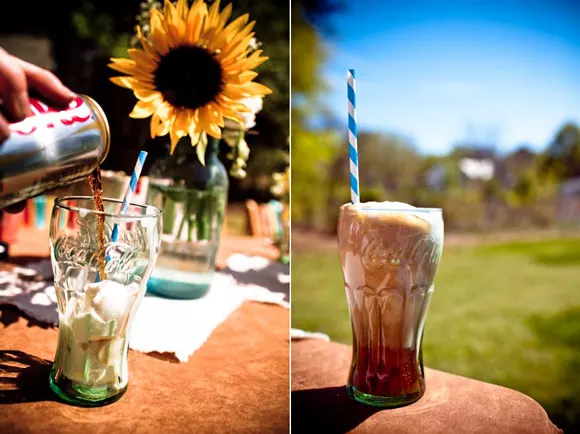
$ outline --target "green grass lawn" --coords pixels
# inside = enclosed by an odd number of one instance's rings
[[[424,361],[426,366],[519,390],[540,402],[556,424],[570,432],[580,432],[580,239],[556,239],[547,241],[474,246],[450,247],[444,250],[427,319],[424,337]],[[333,340],[351,344],[351,331],[338,253],[333,251],[308,253],[303,248],[292,255],[292,327],[327,333]]]

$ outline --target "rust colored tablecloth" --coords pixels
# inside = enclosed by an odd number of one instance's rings
[[[479,433],[486,434],[502,433],[511,434],[554,434],[562,432],[551,422],[543,408],[535,401],[522,393],[502,387],[426,368],[426,394],[416,403],[398,409],[382,410],[369,407],[354,402],[346,394],[345,383],[351,358],[351,346],[317,340],[292,341],[292,433],[312,432],[335,433],[444,434],[452,433],[471,434]]]
[[[21,316],[14,307],[0,307],[0,433],[86,434],[135,433],[203,433],[207,432],[280,433],[289,432],[289,310],[278,306],[246,302],[218,327],[203,346],[195,352],[187,363],[176,363],[161,355],[152,356],[133,351],[129,352],[129,389],[119,401],[108,406],[96,408],[80,408],[57,402],[48,385],[48,374],[56,347],[57,328],[46,328]]]

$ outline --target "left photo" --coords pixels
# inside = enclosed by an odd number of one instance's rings
[[[0,433],[136,432],[140,433],[289,432],[290,407],[289,112],[289,3],[241,0],[61,1],[56,15],[54,5],[34,0],[11,5],[11,20],[0,28]]]

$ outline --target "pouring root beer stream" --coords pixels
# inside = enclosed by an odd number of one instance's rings
[[[97,237],[98,249],[96,253],[97,258],[96,259],[100,280],[106,280],[105,267],[106,262],[105,255],[105,250],[104,245],[105,245],[104,222],[105,219],[103,202],[102,198],[103,192],[102,187],[101,172],[99,167],[97,166],[89,176],[89,182],[95,204],[95,208],[101,213],[97,215]]]

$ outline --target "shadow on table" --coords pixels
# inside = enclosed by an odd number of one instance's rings
[[[52,363],[49,361],[29,354],[21,351],[13,350],[0,350],[0,404],[9,404],[26,402],[49,401],[54,401],[53,395],[50,390],[48,383],[49,374]]]
[[[298,433],[314,432],[335,433],[343,433],[348,432],[382,409],[369,407],[359,404],[348,397],[345,386],[341,386],[297,391],[292,392],[292,431]]]
[[[9,305],[0,305],[0,323],[6,327],[17,322],[20,318],[24,318],[27,322],[27,327],[39,327],[44,329],[53,328],[52,325],[35,319],[25,314],[21,311],[17,307]]]
[[[50,263],[50,258],[45,256],[32,256],[16,256],[10,257],[9,264],[15,266],[26,267],[32,264],[42,263],[46,261],[46,262]]]
[[[235,280],[242,284],[253,284],[267,289],[274,292],[281,292],[285,294],[285,300],[289,301],[290,284],[281,282],[279,276],[287,276],[289,273],[289,266],[276,262],[270,262],[267,266],[261,269],[250,269],[243,272],[237,271],[226,267],[220,271],[224,274],[231,275]]]

